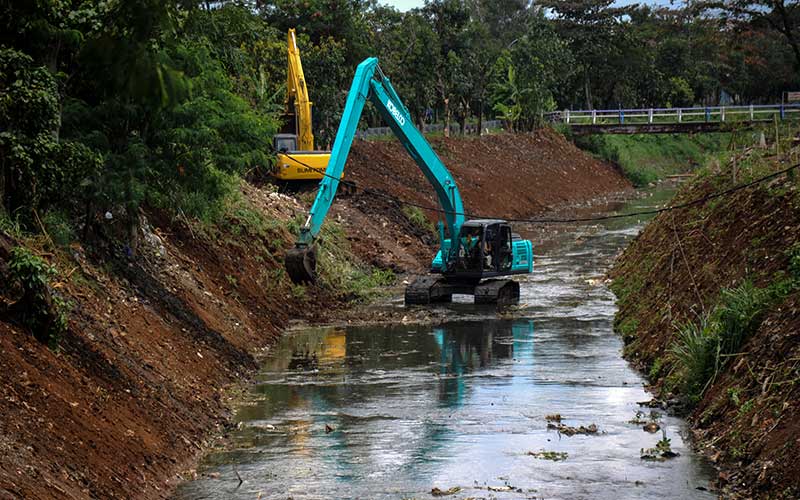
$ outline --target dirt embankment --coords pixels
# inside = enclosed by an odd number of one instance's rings
[[[572,203],[591,200],[608,193],[628,190],[632,186],[612,165],[597,160],[574,146],[561,135],[548,128],[529,134],[505,134],[468,138],[437,138],[431,144],[457,182],[467,213],[505,218],[526,218],[556,209]],[[396,267],[418,271],[429,265],[431,249],[409,239],[409,227],[397,219],[403,206],[370,194],[361,194],[340,203],[333,213],[343,210],[347,220],[358,221],[348,227],[350,238],[365,257],[377,265]],[[438,206],[433,188],[398,141],[367,142],[355,141],[346,168],[345,177],[358,185],[410,202],[425,206]],[[425,209],[425,214],[432,224],[441,218],[441,214]],[[392,228],[403,228],[399,233],[392,232]],[[354,206],[359,213],[351,211]]]
[[[125,246],[106,239],[89,246],[76,243],[65,249],[54,249],[41,237],[26,238],[26,243],[60,271],[54,287],[72,304],[68,327],[56,352],[39,342],[16,321],[0,319],[0,498],[62,498],[113,497],[164,498],[185,475],[212,436],[224,429],[229,409],[226,395],[231,384],[244,379],[257,368],[256,354],[275,340],[292,317],[323,321],[333,310],[348,307],[335,290],[292,287],[282,270],[283,253],[294,239],[289,229],[306,209],[297,199],[244,185],[245,208],[231,210],[224,224],[215,229],[150,212],[139,229],[143,241],[134,256]],[[629,187],[614,169],[588,157],[555,134],[546,132],[534,135],[442,140],[435,144],[461,186],[469,209],[505,215],[531,215],[560,203],[578,201]],[[431,257],[432,236],[409,221],[395,202],[363,193],[337,201],[331,219],[340,222],[356,254],[367,263],[401,271],[425,269]],[[348,166],[348,177],[362,184],[409,200],[433,204],[432,190],[396,143],[357,143]],[[16,299],[14,294],[0,294],[0,307]]]
[[[800,190],[797,182],[784,176],[696,207],[660,214],[638,237],[622,255],[611,273],[619,300],[617,327],[626,340],[625,354],[650,375],[656,392],[666,399],[694,392],[690,419],[698,445],[720,469],[718,485],[726,498],[796,498],[800,492],[800,383],[800,251]],[[699,198],[733,185],[729,166],[691,183],[681,191],[675,203]],[[756,325],[733,353],[725,352],[735,330],[734,324]],[[708,318],[707,327],[701,337],[680,337],[677,328],[689,322],[702,325],[701,318]],[[689,373],[704,373],[693,391],[681,390],[681,382]],[[726,300],[720,291],[740,287],[738,302]],[[722,317],[729,318],[719,329],[712,323]],[[674,346],[684,346],[683,358],[676,353]],[[741,285],[751,281],[760,292]],[[715,310],[719,304],[728,304],[728,311]],[[756,162],[765,174],[764,163]],[[758,300],[765,306],[752,306]],[[683,360],[692,358],[694,366]]]

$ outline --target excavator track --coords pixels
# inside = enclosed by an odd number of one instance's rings
[[[518,303],[520,295],[519,283],[511,279],[493,279],[474,284],[459,282],[452,282],[441,276],[428,275],[418,277],[405,288],[405,305],[423,305],[435,303],[444,303],[451,302],[453,294],[473,295],[476,304],[487,304],[508,305]]]

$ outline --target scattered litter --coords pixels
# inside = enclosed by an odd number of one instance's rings
[[[543,449],[538,452],[528,452],[528,455],[541,459],[555,461],[559,461],[566,460],[568,456],[568,452],[563,452],[547,451]]]
[[[545,420],[549,421],[550,422],[558,422],[560,423],[562,418],[560,414],[549,414],[545,416]]]

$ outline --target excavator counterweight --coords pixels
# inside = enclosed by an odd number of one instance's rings
[[[503,276],[531,273],[533,269],[532,244],[512,232],[511,227],[506,221],[497,219],[481,219],[465,220],[463,203],[455,180],[422,134],[414,125],[408,112],[388,79],[379,68],[377,58],[368,58],[358,65],[347,99],[328,165],[306,222],[301,228],[296,247],[287,253],[285,264],[291,279],[298,283],[314,281],[316,260],[314,243],[335,196],[365,103],[369,99],[414,160],[434,189],[445,221],[439,224],[440,248],[431,264],[431,274],[417,279],[407,287],[405,297],[407,304],[428,304],[434,302],[449,302],[454,294],[473,294],[476,303],[513,303],[519,299],[519,283]]]

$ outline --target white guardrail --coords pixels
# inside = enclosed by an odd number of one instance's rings
[[[800,104],[778,104],[776,105],[718,106],[708,107],[666,108],[600,110],[566,110],[546,113],[545,118],[552,123],[562,123],[578,125],[630,124],[650,124],[703,123],[739,121],[751,121],[777,118],[781,120],[796,118],[800,118]]]
[[[366,139],[384,136],[392,136],[393,134],[389,127],[374,127],[363,130],[356,131],[356,137],[360,139]],[[457,123],[450,124],[450,133],[455,134],[463,133],[470,134],[478,134],[477,124],[469,123],[465,124],[465,130],[461,132],[461,126]],[[444,124],[425,124],[423,127],[423,133],[440,132],[444,130]],[[489,120],[481,122],[484,129],[496,129],[502,127],[502,122],[499,120]]]

